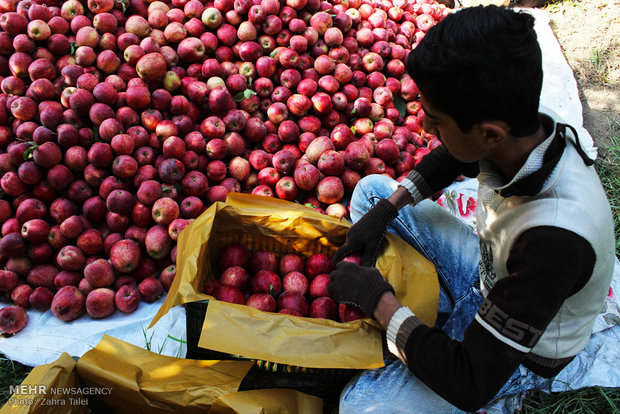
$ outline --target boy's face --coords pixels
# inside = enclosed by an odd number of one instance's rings
[[[423,123],[424,130],[429,133],[436,135],[446,148],[450,154],[460,161],[468,163],[481,160],[489,155],[489,149],[483,136],[480,129],[475,125],[469,132],[465,133],[461,130],[454,119],[448,115],[434,108],[430,102],[426,100],[423,94],[420,94],[420,99],[425,115]]]

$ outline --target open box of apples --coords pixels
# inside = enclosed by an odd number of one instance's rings
[[[383,366],[382,328],[374,321],[365,317],[358,309],[337,305],[327,291],[333,255],[339,246],[343,245],[350,222],[323,215],[311,208],[287,201],[245,194],[231,194],[225,203],[217,202],[184,229],[179,238],[177,275],[164,302],[153,323],[175,306],[185,305],[188,317],[188,354],[201,354],[200,350],[209,350],[285,365],[326,369],[359,369]],[[376,266],[395,288],[398,297],[429,323],[433,323],[437,299],[437,281],[434,266],[401,239],[389,233]],[[359,260],[353,256],[347,260]]]
[[[365,316],[359,309],[343,304],[337,304],[331,297],[327,289],[330,280],[329,273],[332,268],[332,261],[329,255],[322,253],[311,254],[307,258],[297,253],[287,253],[280,255],[268,249],[260,249],[250,252],[242,243],[231,243],[222,250],[218,262],[221,272],[218,278],[206,282],[204,291],[219,300],[226,302],[242,304],[267,312],[275,312],[299,316],[328,319],[344,322],[359,319]],[[346,259],[361,264],[361,256],[351,256]]]

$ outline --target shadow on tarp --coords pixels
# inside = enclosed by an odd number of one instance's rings
[[[320,398],[289,389],[273,389],[240,391],[239,387],[253,365],[251,361],[190,360],[160,355],[105,335],[97,346],[83,355],[77,362],[66,353],[52,363],[35,367],[21,385],[14,387],[10,398],[0,410],[1,414],[10,413],[49,414],[53,413],[74,414],[91,412],[96,413],[207,413],[211,414],[244,413],[314,414],[322,411],[322,402]]]

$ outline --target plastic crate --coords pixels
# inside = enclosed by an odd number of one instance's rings
[[[341,392],[348,382],[362,370],[344,369],[322,369],[294,366],[253,359],[255,363],[241,383],[239,391],[272,388],[289,388],[322,398],[324,407],[324,413],[330,413],[337,408]],[[208,305],[208,300],[186,303],[187,349],[186,359],[215,360],[248,360],[242,356],[229,354],[197,347]]]

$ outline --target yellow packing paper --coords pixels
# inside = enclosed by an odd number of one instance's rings
[[[322,399],[290,389],[269,389],[238,392],[239,385],[253,364],[253,361],[207,361],[185,360],[159,355],[105,335],[98,345],[86,354],[77,362],[65,352],[53,363],[35,367],[0,411],[0,413],[41,414],[86,414],[92,408],[97,412],[134,414],[139,413],[281,413],[315,414],[322,411]]]
[[[235,413],[242,414],[315,414],[323,412],[323,404],[320,398],[297,391],[289,389],[263,389],[259,390],[242,391],[225,395],[219,398],[212,406],[207,414],[231,414]]]
[[[199,342],[200,347],[251,358],[304,367],[321,368],[364,369],[383,366],[381,326],[370,318],[347,323],[260,312],[248,307],[220,302],[203,293],[204,282],[218,277],[217,259],[222,248],[233,242],[243,243],[251,250],[266,248],[279,254],[296,253],[306,256],[317,253],[332,255],[344,242],[350,223],[317,212],[310,208],[282,200],[232,192],[224,203],[216,202],[184,230],[178,239],[177,274],[164,303],[153,320],[151,326],[174,306],[206,299],[210,300]],[[387,233],[385,246],[377,262],[377,267],[394,287],[398,298],[428,325],[434,324],[438,299],[438,288],[436,272],[432,264],[408,244],[393,234]]]
[[[77,363],[77,371],[81,379],[91,387],[111,388],[111,393],[99,396],[104,403],[117,413],[147,414],[166,413],[205,413],[215,401],[223,395],[237,391],[241,382],[253,364],[253,361],[228,361],[188,360],[160,355],[127,343],[112,337],[105,335],[97,346],[83,355]]]
[[[21,385],[0,410],[1,414],[81,414],[87,412],[87,407],[84,403],[84,396],[71,393],[71,391],[76,391],[82,386],[75,370],[76,362],[69,354],[63,353],[57,360],[51,363],[35,367],[24,380]]]
[[[344,324],[329,320],[295,317],[282,314],[264,312],[241,305],[227,303],[215,300],[209,302],[201,336],[198,343],[200,347],[238,355],[250,356],[255,359],[271,361],[275,358],[277,363],[314,368],[355,368],[361,366],[368,366],[369,361],[377,361],[372,367],[383,366],[381,342],[371,342],[368,347],[359,346],[370,342],[368,338],[373,338],[377,331],[376,327],[362,320]],[[226,326],[226,335],[210,335],[204,333],[217,331],[220,326]],[[251,332],[252,338],[248,338],[247,321],[248,315],[252,320]],[[314,355],[300,355],[311,351]]]

